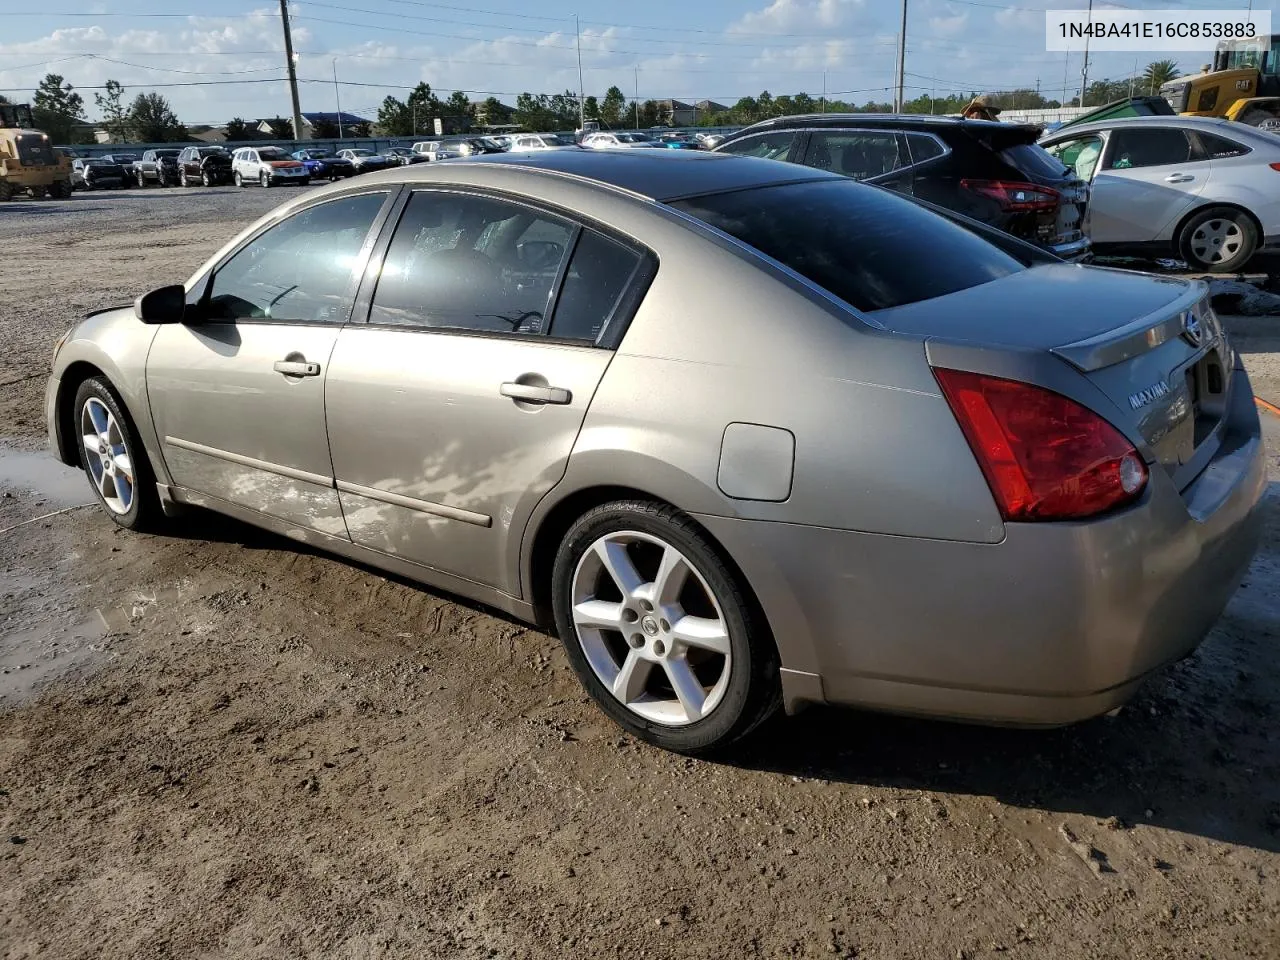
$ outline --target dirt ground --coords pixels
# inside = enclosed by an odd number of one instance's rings
[[[52,342],[80,313],[182,278],[242,224],[281,200],[283,191],[151,190],[0,207],[0,680],[0,956],[11,958],[321,958],[764,957],[1277,958],[1280,949],[1280,419],[1267,417],[1273,476],[1264,549],[1223,619],[1195,656],[1154,679],[1120,715],[1053,732],[999,731],[822,709],[775,721],[736,756],[714,764],[666,754],[623,737],[585,700],[554,639],[484,611],[220,518],[196,517],[161,537],[123,533],[88,503],[88,485],[43,454],[42,394]],[[1260,395],[1280,401],[1280,319],[1231,322]]]

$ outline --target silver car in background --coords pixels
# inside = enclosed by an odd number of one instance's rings
[[[1089,205],[1090,233],[1095,252],[1125,252],[1181,258],[1197,271],[1228,272],[1241,270],[1259,250],[1280,250],[1280,137],[1245,124],[1209,117],[1156,116],[1111,120],[1071,126],[1039,141],[1047,150],[1092,185]]]
[[[303,194],[243,231],[188,280],[83,319],[58,343],[46,401],[52,443],[65,462],[81,464],[107,514],[122,527],[145,527],[194,504],[496,607],[557,632],[581,681],[606,713],[635,735],[676,751],[709,751],[742,737],[780,706],[827,702],[982,722],[1052,726],[1093,716],[1122,704],[1150,672],[1190,652],[1217,618],[1250,562],[1266,468],[1249,379],[1198,284],[1070,265],[981,225],[955,223],[901,196],[812,168],[696,151],[551,151],[399,168]]]

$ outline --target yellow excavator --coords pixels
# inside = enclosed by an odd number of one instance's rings
[[[1161,85],[1160,92],[1177,113],[1197,116],[1222,117],[1255,126],[1272,126],[1280,121],[1280,34],[1269,37],[1223,41],[1215,50],[1213,62],[1197,74],[1180,77]]]
[[[0,103],[0,201],[8,201],[20,193],[28,193],[34,198],[51,197],[57,199],[65,199],[71,196],[71,161],[63,154],[55,151],[47,134],[35,129],[29,104]]]

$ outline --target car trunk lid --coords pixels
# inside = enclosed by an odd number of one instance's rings
[[[1107,418],[1139,434],[1155,459],[1181,488],[1194,479],[1215,450],[1227,407],[1232,355],[1203,283],[1136,275],[1120,271],[1055,264],[1024,271],[942,297],[873,313],[874,319],[897,332],[1051,353],[1078,370],[1113,402],[1117,412]]]

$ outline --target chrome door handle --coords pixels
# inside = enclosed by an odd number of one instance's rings
[[[320,375],[320,365],[313,362],[282,360],[274,362],[273,367],[274,371],[288,376],[305,377]]]
[[[1164,178],[1167,183],[1179,183],[1190,182],[1196,179],[1194,175],[1182,173],[1175,173]]]
[[[548,386],[539,386],[514,382],[503,382],[500,387],[501,395],[514,399],[529,402],[562,405],[569,404],[572,400],[572,394],[568,389]]]

